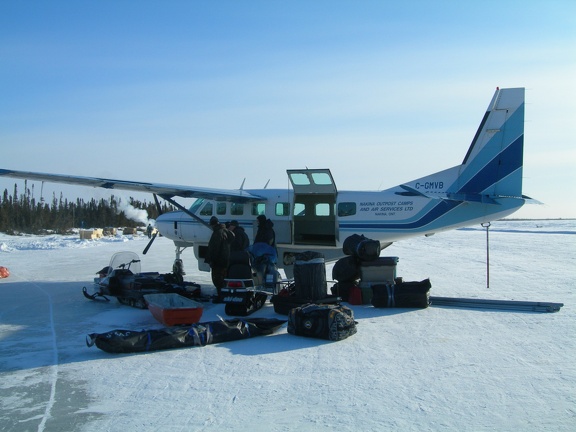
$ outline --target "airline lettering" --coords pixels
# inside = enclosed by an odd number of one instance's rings
[[[394,216],[397,212],[412,211],[413,209],[413,201],[387,201],[383,202],[359,202],[359,212],[368,212],[372,213],[377,216]]]
[[[422,183],[418,182],[415,184],[415,188],[418,189],[423,189],[427,190],[434,189],[443,189],[444,185],[442,181],[438,181],[436,182],[426,182]]]

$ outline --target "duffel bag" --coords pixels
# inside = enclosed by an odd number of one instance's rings
[[[371,302],[374,307],[381,308],[387,308],[391,307],[402,308],[427,308],[430,303],[430,292],[431,284],[429,278],[419,282],[404,282],[397,284],[376,284],[372,286],[373,294]]]
[[[314,338],[325,339],[333,341],[339,341],[351,336],[357,332],[356,323],[354,320],[353,311],[348,307],[341,305],[308,304],[304,306],[295,308],[291,310],[288,316],[288,325],[287,330],[290,334]]]

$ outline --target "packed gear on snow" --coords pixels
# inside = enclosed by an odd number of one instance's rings
[[[108,267],[103,268],[96,273],[100,276],[94,279],[95,292],[89,293],[87,288],[83,286],[83,294],[87,299],[109,301],[108,296],[115,297],[122,304],[141,309],[147,309],[147,304],[143,295],[159,293],[175,293],[191,299],[199,299],[201,295],[201,285],[191,282],[183,282],[181,275],[167,274],[160,274],[156,272],[141,273],[140,260],[136,253],[129,251],[124,251],[113,254]]]
[[[337,260],[333,267],[332,272],[332,278],[337,281],[342,282],[350,282],[355,281],[360,278],[360,273],[358,261],[356,257],[352,256],[347,256]]]
[[[201,346],[250,338],[258,336],[270,335],[279,329],[286,321],[273,318],[252,318],[250,319],[237,319],[214,321],[194,324],[190,326],[172,327],[154,330],[146,330],[136,331],[119,329],[103,333],[94,333],[87,335],[86,342],[89,347],[96,345],[99,349],[111,353],[128,353],[143,352]]]
[[[291,309],[311,303],[308,299],[303,299],[295,297],[295,286],[294,282],[292,282],[280,290],[278,294],[272,296],[271,301],[273,304],[275,312],[282,315],[288,315]]]
[[[331,292],[333,296],[337,296],[341,298],[342,300],[343,301],[348,302],[349,300],[349,295],[350,289],[354,284],[355,286],[355,282],[351,282],[345,281],[343,282],[336,282],[331,288]]]
[[[294,270],[295,294],[296,298],[307,299],[313,302],[327,297],[327,288],[326,273],[324,255],[320,253],[311,251],[295,254]]]
[[[430,296],[429,292],[431,287],[430,279],[426,279],[422,281],[410,282],[402,282],[395,284],[377,284],[372,286],[373,292],[371,302],[374,307],[381,308],[389,308],[393,307],[400,308],[427,308],[430,303]]]
[[[324,305],[310,304],[304,306],[295,308],[290,311],[288,318],[288,326],[287,330],[290,334],[314,338],[324,339],[334,341],[339,341],[354,335],[357,331],[352,309],[342,305]]]
[[[280,314],[287,315],[291,309],[311,303],[320,304],[340,303],[341,298],[337,297],[328,297],[324,254],[311,251],[306,251],[295,255],[294,270],[294,279],[293,283],[285,287],[276,295],[272,296],[271,302],[273,303],[275,312]]]
[[[370,261],[379,257],[381,250],[380,241],[369,239],[363,235],[353,234],[345,239],[343,243],[343,254],[353,256],[363,261]]]

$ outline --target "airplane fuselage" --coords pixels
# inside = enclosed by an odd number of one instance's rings
[[[206,223],[201,222],[183,211],[169,212],[158,217],[156,225],[162,235],[172,240],[180,247],[193,247],[200,269],[208,271],[209,267],[204,262],[207,245],[212,232],[207,223],[211,216],[217,216],[222,224],[236,219],[253,243],[257,230],[257,216],[263,214],[274,223],[280,268],[290,266],[295,253],[311,250],[321,251],[329,261],[343,257],[342,244],[349,235],[358,234],[380,242],[382,248],[389,246],[392,242],[411,237],[432,234],[460,227],[492,221],[509,215],[523,205],[524,199],[507,198],[499,200],[498,205],[476,202],[434,200],[424,196],[408,195],[399,187],[387,190],[374,192],[356,191],[340,191],[333,194],[299,194],[290,189],[251,190],[246,192],[266,198],[260,201],[242,203],[199,199],[188,210]],[[441,186],[440,182],[427,185],[421,185],[429,194]]]

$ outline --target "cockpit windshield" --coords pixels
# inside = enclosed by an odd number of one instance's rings
[[[195,214],[205,201],[203,198],[199,198],[195,201],[193,202],[189,209],[190,212]]]

